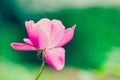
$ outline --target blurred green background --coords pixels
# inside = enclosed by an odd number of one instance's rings
[[[97,1],[95,5],[83,7],[79,6],[80,2],[76,0],[72,4],[71,0],[70,1],[72,5],[67,5],[67,3],[70,4],[68,0],[66,2],[62,1],[61,2],[57,0],[50,1],[34,0],[0,0],[0,46],[0,80],[34,80],[35,77],[38,71],[41,64],[41,63],[42,62],[37,59],[36,52],[32,51],[28,52],[24,51],[17,51],[11,48],[10,44],[13,42],[23,42],[22,39],[26,37],[27,37],[25,26],[25,21],[33,20],[36,22],[41,19],[43,18],[56,19],[61,20],[65,27],[71,27],[75,24],[77,25],[74,36],[73,40],[63,48],[67,49],[66,50],[66,62],[65,67],[62,71],[58,72],[57,72],[52,69],[46,64],[47,68],[43,71],[42,80],[93,80],[120,80],[120,7],[118,6],[107,6],[97,5]],[[74,6],[77,4],[78,6]]]

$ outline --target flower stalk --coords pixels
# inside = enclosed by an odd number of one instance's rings
[[[42,55],[42,65],[41,66],[38,74],[35,79],[36,80],[38,80],[40,77],[45,65],[44,56],[44,51],[38,51],[37,56],[40,60],[41,58],[41,56],[38,55]]]

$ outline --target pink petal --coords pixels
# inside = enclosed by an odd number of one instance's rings
[[[39,29],[39,43],[40,47],[39,45],[40,49],[45,49],[48,45],[48,37],[47,36],[43,31]]]
[[[45,60],[47,64],[48,64],[56,70],[60,70],[64,67],[65,59],[65,52],[64,48],[60,47],[61,48],[55,48],[50,50],[46,50],[45,55]]]
[[[49,48],[57,47],[55,46],[59,43],[63,36],[65,27],[63,25],[60,21],[56,20],[52,20],[52,23],[50,37],[50,41]]]
[[[31,29],[34,24],[34,21],[30,20],[32,21],[26,21],[25,24],[28,36],[28,38],[31,34]]]
[[[75,24],[72,28],[69,28],[65,30],[64,35],[62,39],[59,43],[58,45],[57,43],[57,47],[58,47],[62,46],[66,44],[72,39],[74,34],[74,30],[76,26]]]
[[[23,41],[31,45],[33,45],[31,41],[29,40],[31,39],[25,38],[24,37]]]
[[[37,27],[34,26],[34,21],[26,21],[25,23],[27,31],[28,36],[31,41],[36,48],[39,48],[39,37]]]
[[[51,26],[51,22],[52,23],[49,19],[46,18],[42,19],[35,24],[38,25],[46,34],[49,39],[50,36]]]
[[[43,49],[47,47],[48,43],[48,38],[44,31],[40,29],[37,25],[33,24],[33,22],[29,21],[30,22],[26,22],[26,29],[27,27],[28,36],[34,47],[35,46],[37,48]]]
[[[32,46],[26,43],[13,43],[11,44],[12,48],[13,48],[17,50],[29,51],[30,50],[34,50],[36,49]]]

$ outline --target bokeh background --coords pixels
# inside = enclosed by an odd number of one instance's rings
[[[120,5],[120,1],[118,0],[0,0],[0,80],[34,80],[39,70],[41,64],[41,60],[37,59],[36,52],[32,51],[28,52],[29,51],[17,51],[11,48],[10,44],[13,42],[23,42],[22,39],[26,37],[27,37],[25,26],[25,21],[33,20],[36,22],[41,19],[43,18],[56,19],[61,20],[65,27],[72,27],[75,23],[77,26],[75,32],[74,37],[70,43],[63,47],[66,49],[66,61],[65,68],[61,71],[58,72],[53,69],[46,64],[46,66],[44,70],[40,79],[41,80],[120,80]]]

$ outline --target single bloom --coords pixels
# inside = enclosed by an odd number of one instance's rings
[[[50,20],[46,18],[45,18],[43,19],[42,19],[36,23],[34,23],[34,21],[30,20],[32,21],[26,21],[25,24],[27,32],[28,38],[25,38],[23,39],[24,43],[12,43],[11,45],[14,49],[18,50],[22,50],[26,51],[33,50],[38,51],[43,50],[44,52],[44,58],[45,62],[55,69],[56,70],[60,70],[64,67],[65,61],[65,51],[63,47],[61,46],[63,46],[69,42],[73,37],[74,33],[74,30],[76,26],[75,24],[72,28],[69,28],[65,29],[64,25],[60,22],[62,21],[56,20]]]

